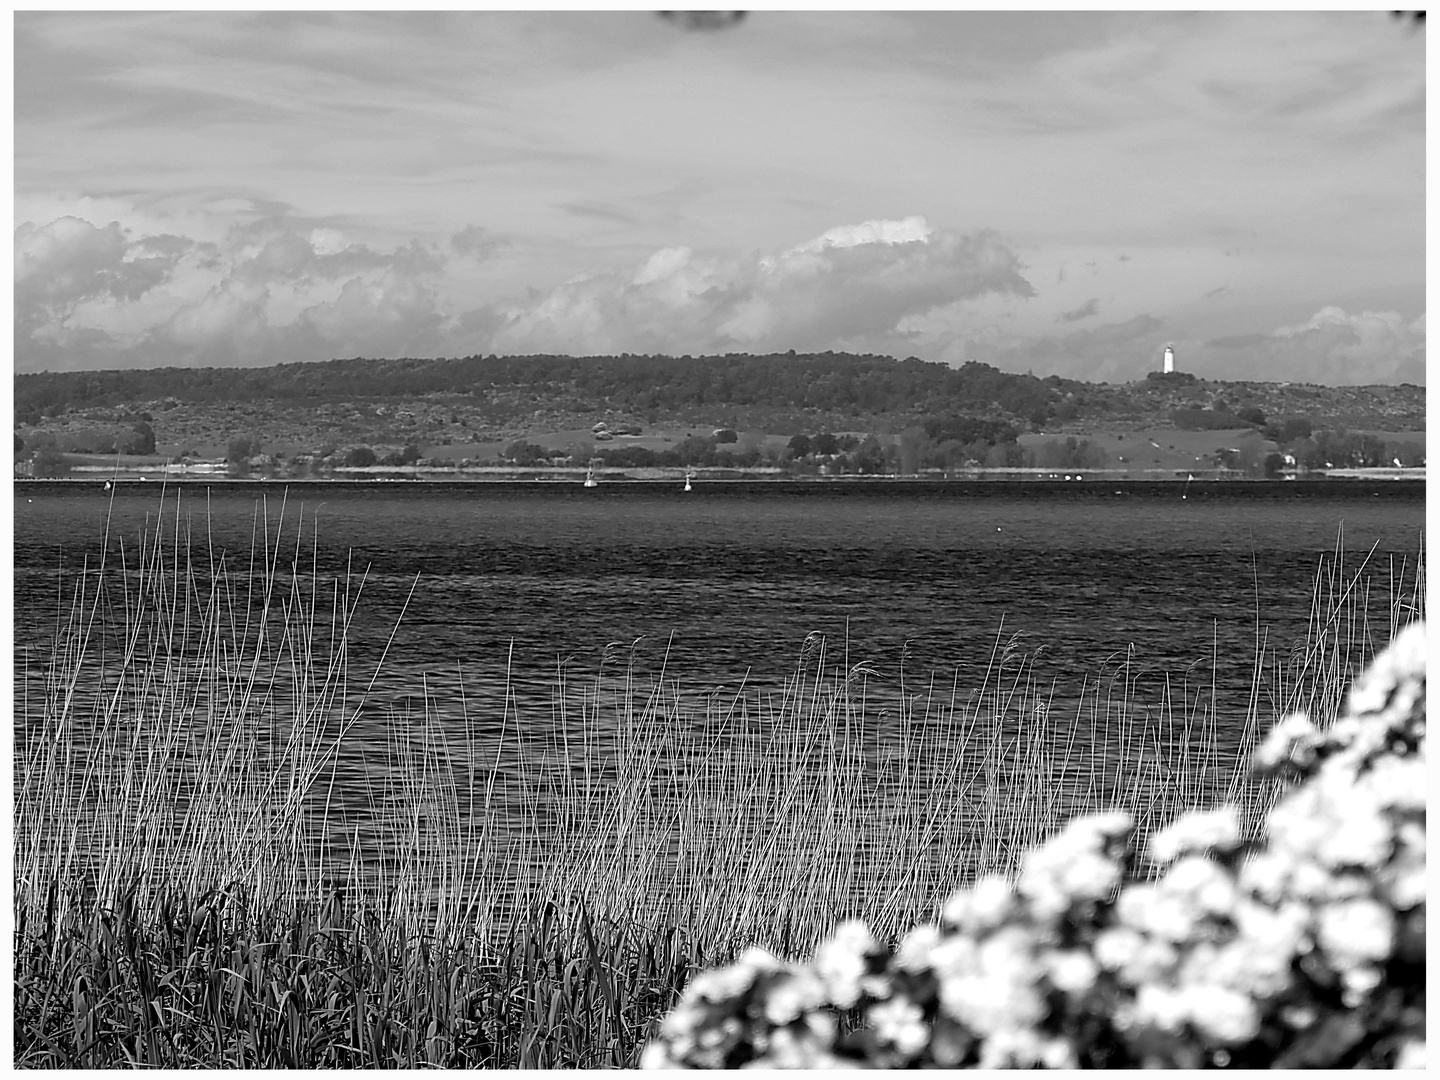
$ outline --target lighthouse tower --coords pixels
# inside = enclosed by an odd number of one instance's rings
[[[1175,358],[1173,344],[1167,344],[1163,356],[1163,373],[1168,374],[1174,372],[1175,368]]]

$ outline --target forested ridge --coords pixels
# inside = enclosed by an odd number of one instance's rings
[[[350,359],[249,368],[161,369],[27,374],[16,377],[15,413],[46,412],[58,406],[81,408],[170,399],[180,402],[271,400],[320,402],[462,394],[483,395],[490,391],[520,389],[569,397],[576,395],[639,412],[708,406],[766,405],[826,409],[858,409],[866,413],[935,409],[960,404],[990,404],[1014,416],[1041,416],[1059,388],[1030,375],[1012,375],[976,362],[957,368],[912,358],[900,361],[881,355],[811,354],[688,356],[633,355],[572,357],[555,355],[421,359]]]
[[[1024,428],[1057,428],[1084,419],[1167,417],[1178,409],[1236,412],[1248,406],[1272,415],[1304,415],[1362,426],[1424,426],[1424,387],[1331,387],[1265,382],[1223,383],[1180,373],[1116,385],[1004,372],[976,361],[957,367],[918,359],[841,353],[759,355],[475,356],[460,358],[341,359],[258,368],[173,368],[21,374],[15,380],[15,425],[34,425],[68,411],[145,405],[274,402],[292,407],[363,401],[459,399],[498,408],[504,416],[522,416],[541,404],[579,415],[592,410],[641,416],[728,412],[754,407],[851,415],[885,423],[929,416],[960,414],[1012,421]]]

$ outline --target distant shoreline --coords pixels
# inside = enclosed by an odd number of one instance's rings
[[[1033,469],[1034,475],[1016,475],[1017,470],[946,476],[849,475],[836,477],[694,473],[691,478],[696,490],[734,485],[851,488],[949,487],[1014,489],[1032,486],[1046,490],[1103,487],[1106,483],[1136,490],[1170,488],[1189,489],[1195,492],[1250,489],[1312,491],[1318,488],[1359,487],[1368,482],[1397,493],[1425,490],[1424,469],[1350,470],[1327,474],[1311,474],[1301,479],[1200,476],[1134,476],[1092,471],[1076,475]],[[583,487],[584,473],[546,475],[524,470],[457,473],[437,470],[436,476],[235,477],[223,475],[178,475],[98,474],[52,478],[15,477],[18,492],[22,486],[102,487],[111,483],[129,488],[174,487],[183,488],[224,487],[261,489],[343,487],[358,489],[484,486]],[[682,488],[686,475],[640,476],[618,470],[613,474],[599,476],[597,487]]]
[[[770,465],[746,468],[654,466],[646,467],[602,466],[593,471],[600,483],[628,482],[683,483],[688,475],[694,482],[731,481],[813,483],[891,482],[914,483],[1024,481],[1108,482],[1117,481],[1247,484],[1279,481],[1306,483],[1327,480],[1426,480],[1426,467],[1337,468],[1269,477],[1253,477],[1215,469],[1065,469],[1030,467],[958,469],[911,474],[850,473],[835,475],[795,473]],[[192,483],[434,483],[495,482],[582,483],[589,469],[574,467],[482,466],[460,469],[426,466],[374,466],[337,469],[323,476],[234,475],[216,466],[153,466],[85,463],[71,466],[69,476],[48,478],[16,475],[15,480],[52,480],[88,483],[110,480]]]

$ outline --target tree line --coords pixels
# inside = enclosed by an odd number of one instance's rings
[[[700,356],[634,355],[572,357],[557,355],[500,356],[424,359],[351,359],[256,368],[187,368],[22,374],[15,380],[15,415],[20,426],[33,425],[71,409],[111,406],[137,401],[225,402],[264,400],[312,402],[451,394],[484,398],[499,391],[520,389],[579,398],[638,413],[720,406],[760,406],[879,414],[981,407],[1034,424],[1052,417],[1059,395],[1058,381],[1002,372],[988,365],[970,361],[959,368],[911,357],[902,360],[871,354],[791,353]]]

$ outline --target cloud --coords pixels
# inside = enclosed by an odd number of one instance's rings
[[[1032,371],[1041,377],[1053,374],[1085,380],[1125,382],[1142,378],[1147,372],[1160,369],[1160,353],[1167,341],[1164,321],[1148,313],[1123,321],[1070,332],[1057,337],[1010,335],[990,326],[978,332],[963,331],[946,335],[938,357],[954,365],[971,359],[1014,372]]]
[[[352,241],[335,228],[304,228],[273,215],[233,227],[216,243],[168,234],[136,235],[116,221],[101,227],[76,217],[62,217],[41,226],[26,222],[16,230],[15,349],[17,370],[176,365],[234,365],[322,359],[337,355],[423,354],[442,339],[437,284],[445,264],[440,254],[415,242],[388,251]]]
[[[964,234],[932,228],[921,216],[840,226],[780,253],[739,258],[699,254],[685,247],[661,249],[629,274],[609,273],[576,277],[529,303],[509,308],[490,348],[496,351],[650,351],[677,352],[910,347],[904,321],[988,292],[1027,297],[1034,294],[1015,253],[992,232]]]
[[[1025,297],[1034,295],[1014,252],[992,232],[965,234],[933,228],[921,216],[841,225],[786,250],[742,256],[700,253],[684,246],[662,248],[625,270],[582,275],[515,301],[469,302],[448,313],[444,299],[461,268],[483,262],[500,244],[481,228],[468,226],[434,248],[415,241],[389,250],[354,240],[342,228],[299,221],[275,206],[207,241],[163,233],[139,234],[114,221],[102,227],[72,216],[16,231],[16,369],[259,364],[355,355],[427,355],[475,352],[664,352],[810,350],[914,351],[913,319],[988,293]]]
[[[933,231],[924,217],[916,215],[898,221],[886,220],[872,220],[856,225],[843,225],[828,230],[819,237],[791,249],[787,256],[807,252],[817,252],[829,248],[848,248],[871,244],[895,244],[925,242]]]
[[[1203,358],[1212,377],[1357,385],[1406,382],[1425,383],[1425,316],[1408,321],[1396,312],[1364,311],[1354,315],[1336,306],[1325,306],[1304,322],[1280,327],[1267,334],[1245,334],[1211,339],[1203,344],[1213,352]]]
[[[1029,336],[1007,333],[994,326],[958,330],[937,336],[927,357],[956,364],[975,359],[1009,371],[1054,374],[1091,381],[1126,382],[1160,369],[1161,351],[1168,342],[1174,342],[1178,369],[1209,379],[1236,381],[1287,381],[1342,385],[1425,382],[1425,316],[1407,321],[1395,312],[1350,313],[1330,305],[1302,323],[1282,326],[1268,333],[1245,333],[1192,341],[1183,330],[1147,313],[1127,320],[1054,336]]]
[[[44,305],[57,310],[86,297],[104,295],[119,300],[133,300],[160,282],[188,245],[170,236],[153,237],[149,244],[131,245],[117,221],[100,228],[82,219],[66,216],[38,228],[28,222],[16,230],[15,279],[18,305]]]
[[[1239,349],[1262,344],[1270,340],[1270,335],[1257,333],[1224,336],[1207,340],[1204,344],[1207,348],[1230,349]]]
[[[502,246],[500,241],[494,237],[484,228],[474,225],[468,225],[450,238],[450,247],[460,255],[480,259],[486,258]]]
[[[255,365],[346,356],[462,355],[480,352],[649,353],[848,351],[920,356],[956,364],[975,359],[1007,370],[1126,382],[1160,367],[1160,349],[1174,340],[1181,369],[1207,378],[1342,383],[1424,382],[1425,322],[1393,312],[1323,307],[1308,319],[1264,332],[1198,337],[1151,314],[1047,334],[1038,310],[1028,333],[1016,333],[1015,301],[1036,297],[1015,251],[993,231],[965,233],[934,227],[918,216],[837,226],[797,245],[742,255],[675,246],[656,249],[624,268],[577,275],[556,286],[494,300],[496,251],[516,249],[474,225],[429,244],[414,241],[391,247],[356,239],[344,222],[305,220],[281,205],[203,239],[157,228],[150,232],[67,214],[41,224],[26,222],[15,229],[15,370],[155,366]],[[1098,316],[1101,302],[1095,297],[1052,318],[1067,325]]]
[[[1079,307],[1070,311],[1061,313],[1056,316],[1056,322],[1072,322],[1079,321],[1097,314],[1099,309],[1099,301],[1095,298],[1090,298]]]

